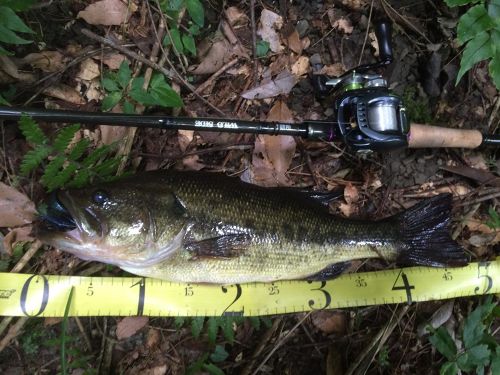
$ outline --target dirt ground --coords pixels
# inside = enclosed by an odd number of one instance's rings
[[[133,75],[150,74],[144,63],[81,32],[85,28],[168,68],[177,70],[188,84],[170,82],[185,104],[181,109],[167,109],[157,106],[135,107],[138,112],[196,117],[217,117],[275,121],[328,120],[334,114],[331,101],[316,98],[312,83],[313,63],[320,61],[325,72],[336,76],[363,63],[375,62],[377,50],[370,24],[381,15],[392,21],[394,62],[382,71],[394,93],[403,97],[412,121],[454,128],[475,129],[488,134],[497,132],[499,94],[488,75],[487,63],[479,63],[455,86],[460,50],[454,41],[460,9],[447,7],[442,1],[341,0],[319,1],[204,1],[205,25],[195,37],[197,54],[175,52],[170,45],[159,48],[157,34],[164,31],[157,7],[160,3],[135,0],[124,23],[117,25],[101,25],[78,16],[92,1],[49,1],[22,15],[29,26],[37,32],[36,43],[16,47],[15,54],[0,61],[0,86],[3,90],[16,89],[9,99],[11,105],[99,112],[105,91],[99,84],[106,70],[117,71],[121,61],[128,58]],[[67,329],[69,374],[166,374],[202,373],[267,374],[437,374],[445,360],[418,330],[439,309],[446,305],[450,312],[445,322],[450,331],[457,331],[467,315],[484,298],[472,297],[454,300],[380,306],[282,315],[263,319],[221,318],[214,340],[207,328],[211,323],[199,319],[143,318],[129,321],[119,317],[69,319]],[[85,126],[80,135],[90,138],[92,148],[118,140],[126,146],[120,150],[126,157],[125,170],[130,172],[166,168],[220,172],[265,186],[293,186],[325,191],[344,188],[344,197],[329,204],[333,213],[354,218],[381,219],[438,193],[453,193],[454,201],[452,233],[473,260],[492,260],[499,255],[499,234],[484,224],[491,219],[488,209],[497,210],[500,196],[498,150],[485,148],[477,150],[449,149],[406,150],[359,155],[340,143],[236,134],[150,129],[132,130],[120,127]],[[14,332],[0,352],[0,374],[60,373],[61,319],[32,319],[16,324],[17,320],[1,322],[0,338]],[[1,178],[37,203],[46,197],[46,189],[39,183],[44,168],[39,168],[27,178],[19,174],[21,160],[30,147],[16,125],[6,120],[2,128]],[[124,274],[120,269],[81,260],[52,248],[42,247],[22,271],[35,273],[108,276]],[[257,32],[257,45],[267,33],[261,22],[264,9],[281,18],[281,27],[266,31],[277,37],[277,47],[254,59],[253,31]],[[285,72],[296,81],[292,86],[261,100],[262,86]],[[368,271],[394,267],[378,260],[355,264],[357,270]],[[8,272],[16,262],[4,252],[1,259],[8,265],[2,272]],[[52,135],[61,125],[40,123],[43,130]],[[181,31],[193,25],[186,15],[178,21]],[[27,54],[54,51],[51,55],[26,60]],[[118,338],[118,331],[126,326],[131,332]],[[6,239],[11,229],[2,227],[2,234]],[[251,4],[255,10],[255,21],[251,16]],[[112,110],[124,111],[120,104]]]

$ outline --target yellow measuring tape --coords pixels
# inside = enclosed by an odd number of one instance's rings
[[[208,316],[237,315],[252,316],[301,312],[312,310],[435,300],[496,293],[500,293],[500,258],[491,262],[472,263],[466,267],[445,269],[417,267],[373,272],[346,274],[329,281],[283,281],[272,283],[237,284],[226,286],[172,283],[155,279],[136,277],[92,277],[39,275],[0,273],[0,316],[26,316],[63,317],[72,287],[73,294],[69,310],[69,316],[125,316],[136,315],[159,316]]]

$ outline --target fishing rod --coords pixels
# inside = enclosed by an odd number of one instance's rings
[[[247,121],[236,119],[211,118],[205,117],[191,118],[153,115],[141,115],[19,108],[0,106],[0,120],[19,120],[24,114],[36,120],[57,123],[75,123],[125,126],[143,128],[152,128],[263,134],[272,135],[286,135],[330,141],[342,141],[354,151],[364,153],[373,151],[382,152],[402,148],[438,148],[442,147],[475,148],[483,146],[500,146],[500,135],[483,134],[476,130],[455,129],[412,123],[408,120],[402,98],[391,92],[385,79],[375,71],[389,65],[393,60],[391,36],[391,24],[387,21],[379,21],[374,26],[379,46],[379,62],[358,66],[335,79],[324,75],[313,75],[313,86],[318,97],[333,99],[334,114],[330,120],[324,121],[307,120],[299,123]]]

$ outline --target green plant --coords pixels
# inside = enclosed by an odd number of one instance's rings
[[[491,326],[494,319],[500,317],[500,309],[497,304],[492,302],[492,296],[489,296],[484,304],[480,304],[465,320],[461,334],[463,348],[459,348],[444,326],[437,329],[428,328],[434,333],[428,338],[431,343],[448,361],[441,366],[440,375],[453,375],[459,373],[459,370],[466,372],[473,372],[480,375],[484,374],[486,368],[489,366],[493,374],[500,374],[500,346],[491,333]]]
[[[34,34],[34,31],[27,26],[20,17],[16,15],[16,11],[20,11],[27,10],[34,2],[34,0],[0,0],[0,43],[5,44],[17,45],[18,44],[28,44],[33,42],[23,38],[18,35],[18,33]],[[0,55],[10,55],[11,53],[0,45]]]
[[[486,223],[486,225],[492,229],[496,229],[500,228],[500,216],[493,207],[491,207],[488,209],[488,213],[490,217]]]
[[[263,324],[269,328],[272,324],[270,319],[266,317],[254,317],[246,318],[239,316],[224,316],[222,317],[208,317],[210,318],[200,317],[191,318],[179,317],[175,318],[174,323],[177,329],[188,324],[191,326],[191,332],[194,338],[199,339],[205,327],[209,345],[213,348],[213,352],[209,353],[205,353],[195,362],[190,366],[186,372],[187,375],[193,375],[203,371],[213,375],[223,375],[224,373],[216,364],[225,360],[229,355],[225,349],[224,345],[216,344],[218,333],[221,332],[225,340],[231,345],[233,345],[235,328],[243,323],[247,318],[254,329],[259,330]]]
[[[185,50],[195,57],[196,53],[196,47],[194,37],[200,33],[200,28],[204,27],[204,21],[205,15],[203,5],[200,0],[161,0],[160,3],[161,10],[167,15],[168,26],[168,31],[163,41],[164,46],[172,45],[179,54],[183,54]],[[180,10],[186,8],[190,18],[187,21],[188,26],[179,25]]]
[[[257,57],[265,57],[268,52],[270,48],[270,46],[269,42],[262,40],[261,40],[256,43],[256,53]]]
[[[89,139],[83,138],[74,143],[73,140],[80,127],[77,123],[61,129],[53,140],[46,136],[37,123],[27,116],[23,116],[19,122],[20,129],[28,142],[32,145],[32,150],[28,151],[22,160],[20,170],[22,175],[27,175],[41,164],[45,164],[44,171],[40,181],[49,191],[62,187],[82,187],[96,179],[103,180],[109,180],[114,178],[120,161],[119,157],[108,157],[113,150],[113,146],[103,145],[90,152],[88,150],[91,143]]]
[[[414,85],[408,85],[404,91],[403,98],[405,105],[408,118],[412,121],[422,123],[431,123],[433,119],[430,109],[430,107],[428,99],[423,97],[419,93],[418,88]]]
[[[123,61],[120,66],[118,72],[108,72],[103,79],[102,83],[104,88],[108,93],[102,102],[102,108],[105,112],[111,109],[119,103],[122,103],[124,112],[130,114],[136,113],[136,107],[138,103],[148,106],[153,105],[157,105],[165,107],[181,107],[183,103],[180,97],[165,80],[164,76],[160,74],[154,74],[151,79],[148,90],[143,89],[144,81],[144,77],[139,77],[132,79],[130,68],[127,61]]]
[[[500,88],[500,0],[446,0],[447,5],[451,7],[469,4],[470,5],[480,3],[469,8],[460,18],[457,29],[457,38],[460,45],[465,45],[456,82],[458,83],[464,74],[473,67],[473,65],[482,60],[490,60],[489,67],[490,74],[497,88]]]

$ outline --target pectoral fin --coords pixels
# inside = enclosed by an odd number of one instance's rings
[[[250,238],[249,234],[240,233],[236,234],[229,234],[205,239],[197,241],[187,242],[184,248],[192,254],[192,261],[201,258],[232,258],[240,255],[242,251],[244,251],[250,243]]]

